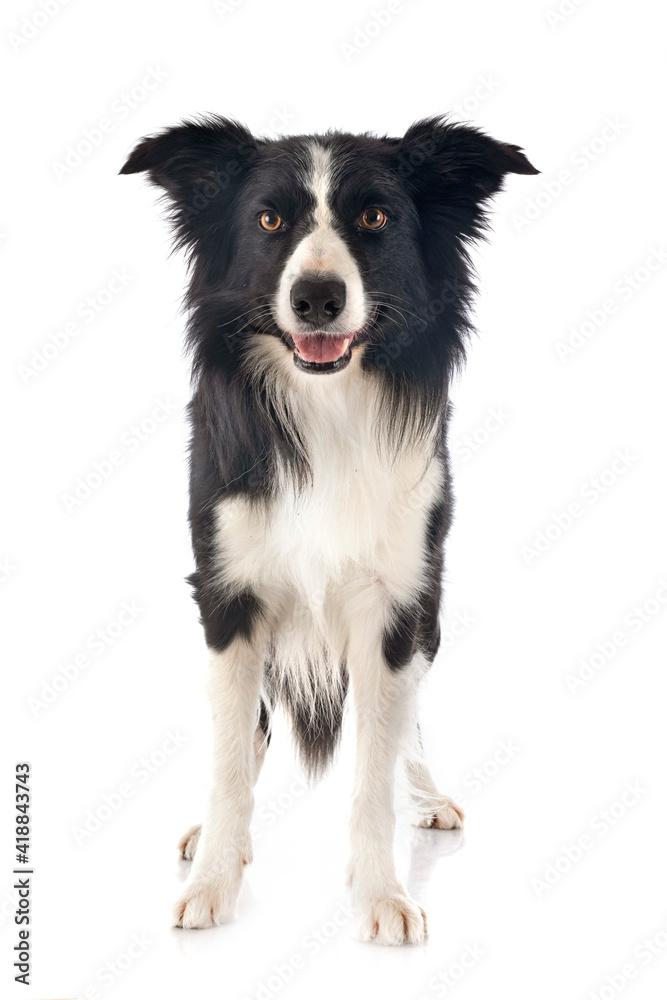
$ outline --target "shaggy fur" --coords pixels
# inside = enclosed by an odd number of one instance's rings
[[[175,910],[177,926],[209,926],[230,917],[251,852],[252,788],[269,738],[271,712],[280,703],[292,719],[294,737],[306,770],[316,778],[336,751],[346,697],[351,693],[357,716],[357,776],[352,811],[350,877],[364,935],[386,943],[423,940],[426,918],[397,881],[392,855],[394,768],[401,754],[424,823],[447,828],[462,824],[462,812],[436,788],[420,753],[415,688],[438,651],[443,545],[453,511],[446,442],[449,382],[464,360],[473,287],[468,247],[486,231],[484,207],[508,173],[537,173],[519,148],[441,118],[417,122],[401,139],[339,133],[268,140],[255,138],[238,122],[210,116],[142,140],[120,172],[146,172],[168,197],[177,245],[188,250],[190,264],[188,341],[193,369],[190,520],[196,568],[191,578],[210,653],[215,746],[213,787],[203,828],[191,829],[181,844],[184,856],[195,858],[190,881]]]

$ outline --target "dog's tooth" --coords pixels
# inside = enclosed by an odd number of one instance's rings
[[[345,353],[350,343],[350,338],[346,338],[343,342],[343,348],[341,353]]]

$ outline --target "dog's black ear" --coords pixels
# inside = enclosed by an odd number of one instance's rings
[[[251,133],[238,122],[215,115],[194,121],[187,121],[156,135],[144,138],[134,149],[121,169],[121,175],[147,171],[152,182],[163,188],[176,205],[188,214],[188,209],[203,211],[209,202],[219,203],[218,196],[233,187],[252,163],[257,153],[257,144]]]
[[[472,207],[481,203],[499,191],[507,173],[539,174],[518,146],[497,141],[470,125],[451,123],[441,116],[414,123],[398,145],[399,171],[417,195],[423,197],[432,204],[449,202]]]

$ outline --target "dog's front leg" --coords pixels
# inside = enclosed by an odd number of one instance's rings
[[[395,771],[400,737],[407,721],[406,707],[410,702],[410,690],[415,681],[408,663],[397,669],[389,666],[382,652],[381,632],[373,648],[351,650],[348,665],[357,726],[357,754],[355,784],[350,822],[351,850],[349,877],[354,902],[360,918],[359,928],[363,938],[385,944],[422,943],[426,930],[426,918],[423,910],[407,895],[396,875],[393,846],[395,827],[394,796]]]
[[[244,867],[252,860],[250,828],[254,800],[253,789],[256,768],[253,742],[258,720],[260,688],[263,669],[263,653],[252,641],[237,637],[221,652],[211,650],[209,688],[213,720],[213,776],[206,813],[190,877],[174,911],[174,925],[185,928],[202,928],[216,925],[232,917],[242,883]]]

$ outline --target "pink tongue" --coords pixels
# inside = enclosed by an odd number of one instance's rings
[[[317,333],[309,336],[293,335],[294,343],[300,354],[306,361],[321,363],[334,361],[340,357],[343,352],[344,338]]]

